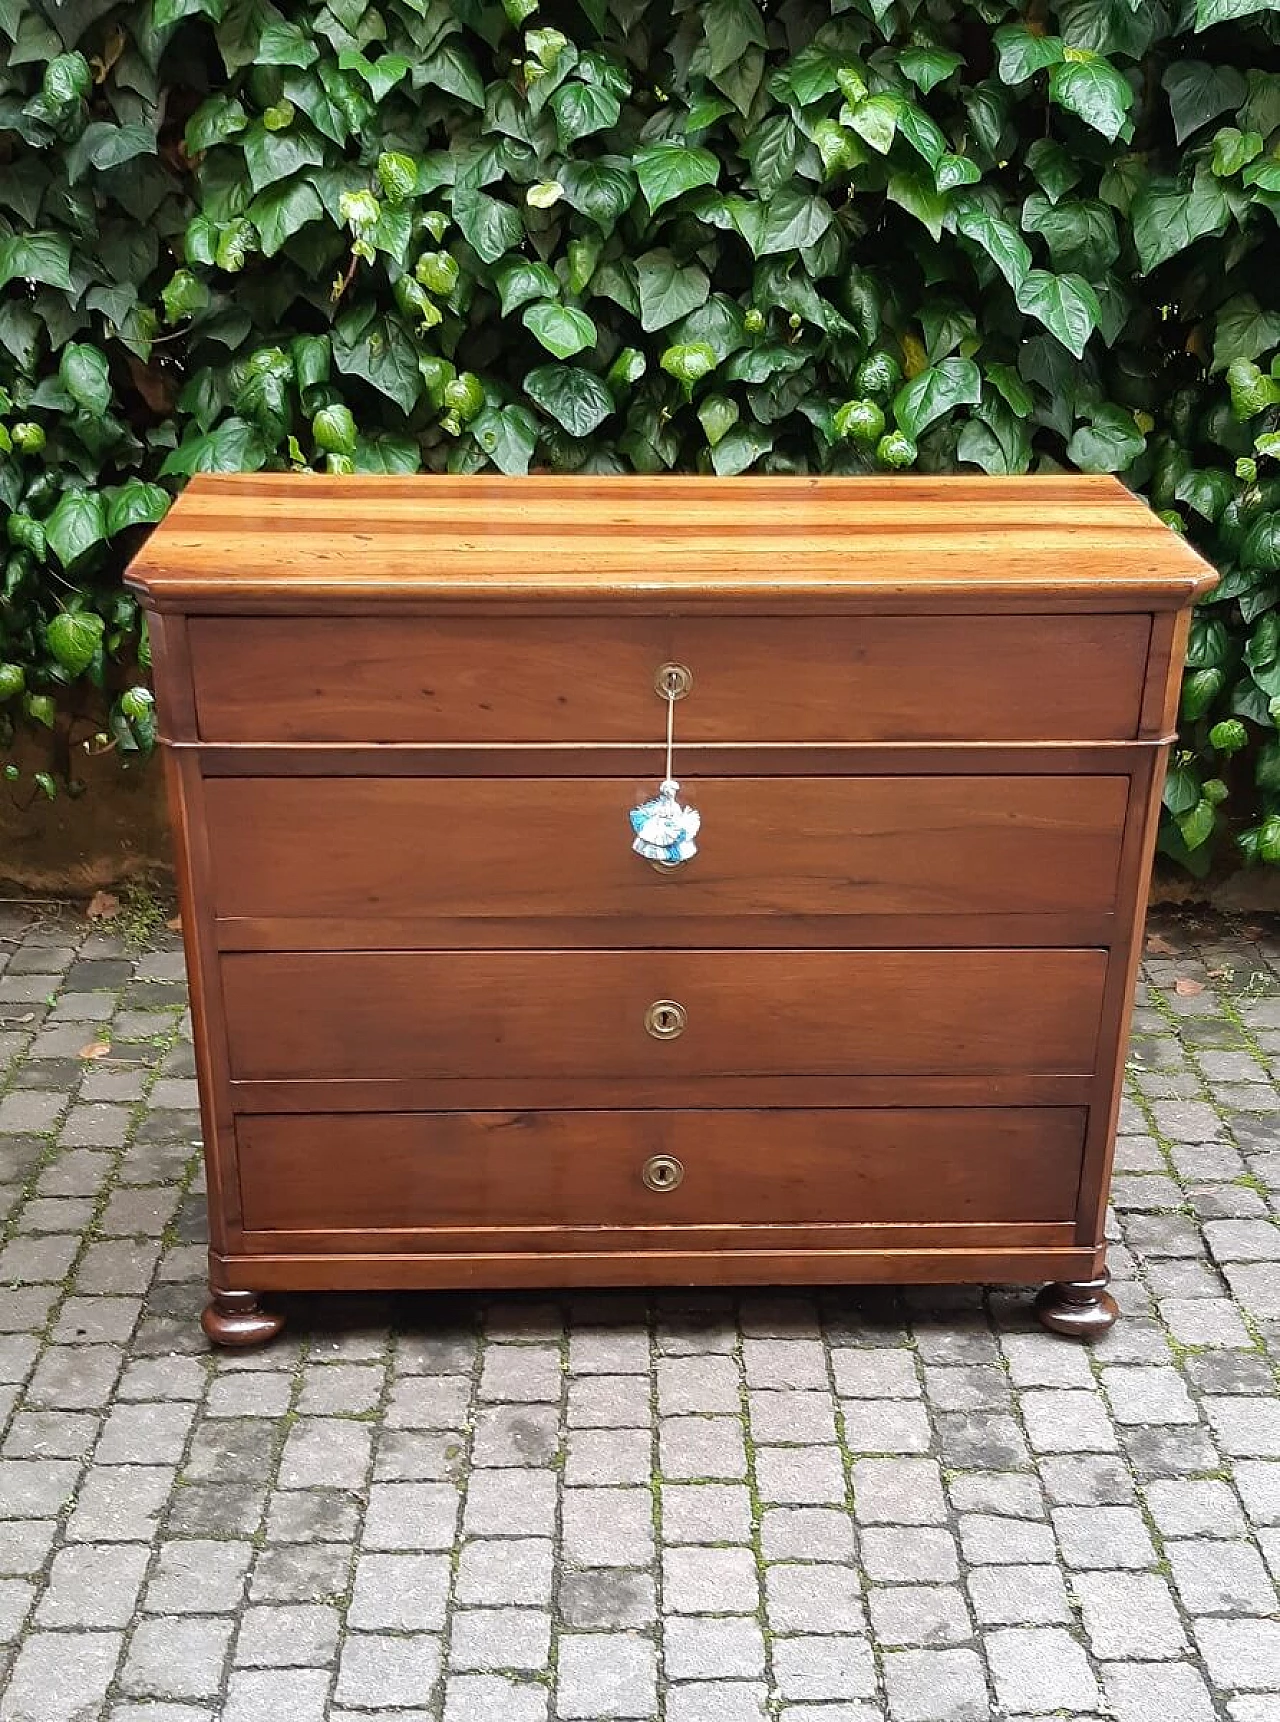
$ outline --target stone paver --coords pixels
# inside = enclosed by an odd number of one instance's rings
[[[205,1227],[182,957],[171,934],[141,953],[75,912],[0,907],[0,1722],[914,1722],[1280,1722],[1280,933],[1168,916],[1145,956],[1118,1150],[1111,1256],[1122,1322],[1088,1350],[1040,1332],[1024,1291],[932,1288],[296,1298],[280,1342],[259,1354],[210,1354],[199,1332]]]

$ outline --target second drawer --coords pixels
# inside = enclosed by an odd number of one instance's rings
[[[1088,1074],[1093,1065],[1107,960],[1100,949],[978,950],[348,952],[227,954],[222,965],[233,1079],[244,1081],[662,1077],[666,1076]]]

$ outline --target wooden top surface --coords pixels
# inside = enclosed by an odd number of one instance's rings
[[[501,476],[340,477],[264,474],[196,477],[133,562],[126,580],[163,609],[320,608],[425,600],[656,598],[662,600],[805,598],[898,600],[911,609],[928,602],[1080,601],[1129,597],[1167,607],[1187,602],[1216,580],[1211,567],[1115,479],[1103,476],[808,478]]]

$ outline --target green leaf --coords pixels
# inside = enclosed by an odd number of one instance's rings
[[[993,213],[983,204],[973,199],[957,209],[956,230],[982,248],[1015,292],[1019,289],[1031,268],[1032,259],[1030,249],[1011,222]]]
[[[901,72],[925,94],[952,75],[964,63],[961,55],[938,47],[920,46],[904,48],[898,56],[898,66]]]
[[[1219,182],[1208,172],[1198,172],[1189,191],[1171,179],[1153,179],[1134,200],[1131,211],[1134,241],[1144,273],[1148,273],[1202,237],[1223,231],[1230,216],[1230,207]]]
[[[46,644],[61,668],[71,677],[79,676],[92,664],[100,649],[105,629],[104,619],[92,611],[62,611],[50,620],[45,629]],[[73,558],[65,556],[64,563]]]
[[[938,191],[932,183],[921,175],[895,171],[890,177],[887,188],[887,196],[923,224],[935,240],[940,239],[948,208],[946,197]]]
[[[1213,66],[1197,60],[1178,60],[1168,65],[1161,82],[1168,95],[1178,143],[1222,112],[1237,110],[1246,100],[1247,86],[1243,74],[1231,66]]]
[[[905,106],[901,98],[887,94],[867,97],[851,109],[847,117],[847,123],[868,146],[884,156],[891,149],[897,130],[899,117]]]
[[[163,519],[173,499],[159,486],[136,478],[132,478],[107,493],[106,512],[106,530],[109,538],[136,525],[157,523]]]
[[[911,103],[903,103],[899,114],[898,125],[900,134],[928,164],[936,172],[948,150],[946,135],[923,110]]]
[[[1195,850],[1205,843],[1212,834],[1216,822],[1213,804],[1203,797],[1189,812],[1178,818],[1178,826],[1188,850]]]
[[[559,282],[548,264],[520,259],[499,265],[495,272],[495,281],[498,288],[502,313],[506,315],[531,300],[553,297],[559,292]]]
[[[706,342],[690,342],[670,346],[661,354],[660,367],[683,385],[687,396],[693,384],[712,372],[716,368],[717,358],[714,349]]]
[[[627,163],[620,158],[599,158],[591,161],[564,163],[559,170],[559,179],[564,188],[565,198],[572,208],[590,217],[607,235],[634,201],[636,182]]]
[[[358,50],[343,49],[339,54],[338,63],[340,70],[356,72],[368,86],[376,104],[380,105],[391,91],[411,69],[411,63],[406,57],[396,54],[384,54],[372,63]],[[483,94],[476,105],[483,106]]]
[[[640,305],[641,326],[647,333],[664,328],[704,303],[711,287],[705,271],[697,264],[680,265],[669,250],[658,249],[637,257],[635,266]]]
[[[737,423],[741,412],[737,403],[727,396],[714,393],[703,398],[696,409],[710,448],[714,448]]]
[[[989,474],[1019,474],[1027,471],[1031,461],[1031,438],[1027,425],[999,398],[981,403],[975,416],[962,426],[957,445],[957,455],[960,460],[975,465]]]
[[[1132,414],[1117,406],[1103,405],[1093,415],[1092,423],[1080,426],[1069,441],[1067,451],[1068,459],[1081,471],[1093,473],[1111,473],[1125,471],[1145,449],[1145,438],[1136,425]]]
[[[530,305],[525,311],[522,320],[544,348],[563,359],[594,346],[597,339],[596,326],[590,317],[581,310],[544,301]]]
[[[830,227],[833,218],[831,208],[823,198],[815,195],[808,195],[788,187],[778,191],[765,205],[762,227],[755,248],[756,255],[761,256],[806,249],[816,243]]]
[[[1050,201],[1056,202],[1079,182],[1081,175],[1080,167],[1075,158],[1056,141],[1046,138],[1040,138],[1030,145],[1025,156],[1026,164]]]
[[[112,390],[106,356],[97,348],[77,343],[69,343],[63,350],[59,366],[59,378],[63,387],[74,402],[84,410],[97,416],[104,414],[111,400]]]
[[[464,236],[484,262],[493,264],[507,252],[516,248],[524,238],[524,225],[517,211],[509,205],[475,188],[457,187],[454,193],[452,208],[453,216]]]
[[[73,291],[70,270],[71,245],[69,240],[64,234],[43,231],[15,235],[0,242],[0,289],[16,278],[41,283],[68,292]]]
[[[1213,354],[1213,371],[1223,370],[1235,359],[1255,360],[1280,344],[1280,311],[1264,310],[1252,294],[1239,294],[1220,307],[1217,317]]]
[[[914,441],[935,421],[958,406],[978,403],[981,393],[981,377],[977,365],[967,358],[950,357],[918,374],[898,392],[893,401],[893,414],[899,429]]]
[[[523,475],[527,473],[537,444],[537,424],[532,414],[519,405],[513,404],[500,409],[487,407],[472,421],[470,428],[479,446],[501,472],[508,475]]]
[[[1064,199],[1055,204],[1042,194],[1034,194],[1023,204],[1022,229],[1042,235],[1048,245],[1055,267],[1060,270],[1079,271],[1096,280],[1120,255],[1120,243],[1113,214],[1108,206],[1096,200]]]
[[[1065,346],[1078,358],[1082,358],[1088,339],[1100,322],[1101,310],[1096,293],[1084,278],[1075,274],[1057,276],[1037,268],[1028,272],[1016,294],[1019,310],[1037,318]]]
[[[1261,133],[1254,131],[1241,132],[1236,126],[1229,126],[1219,130],[1214,136],[1211,170],[1217,177],[1231,177],[1238,173],[1259,155],[1264,147],[1264,140]]]
[[[666,141],[640,149],[631,158],[642,192],[651,214],[668,202],[688,191],[717,182],[720,162],[710,151],[670,141]]]
[[[615,408],[612,398],[599,378],[583,368],[564,365],[550,365],[530,371],[524,379],[524,389],[531,399],[554,419],[570,435],[581,438],[590,435]]]
[[[255,63],[262,65],[277,65],[305,68],[311,66],[319,57],[319,51],[313,40],[296,25],[287,21],[281,20],[268,23],[262,32],[255,55]]]
[[[65,569],[70,566],[105,538],[107,531],[105,510],[102,495],[97,491],[75,490],[64,494],[45,523],[47,542]]]
[[[369,437],[359,436],[351,459],[355,471],[359,473],[386,474],[412,474],[421,470],[422,462],[421,450],[415,438],[384,431]]]
[[[324,160],[325,153],[323,143],[308,127],[301,125],[284,132],[273,132],[260,122],[255,122],[246,133],[243,140],[244,155],[251,187],[256,194],[266,187],[293,174],[306,167],[320,165]]]
[[[204,101],[187,122],[184,135],[185,148],[189,156],[197,155],[245,129],[249,123],[249,118],[239,98],[219,91]]]
[[[941,194],[960,186],[977,183],[981,178],[981,169],[967,157],[947,152],[943,155],[937,165],[935,176],[937,189]]]
[[[1133,101],[1133,91],[1125,78],[1105,60],[1097,58],[1067,60],[1055,66],[1050,75],[1049,91],[1052,100],[1113,142],[1125,125],[1128,111]]]
[[[998,76],[1007,86],[1023,83],[1038,71],[1061,62],[1064,54],[1064,45],[1059,37],[1032,33],[1023,26],[1009,25],[995,30],[993,39],[998,51]]]
[[[1198,32],[1217,24],[1236,21],[1260,13],[1274,11],[1274,0],[1196,0],[1196,28]]]
[[[753,0],[706,0],[702,15],[707,47],[708,68],[711,75],[716,77],[742,59],[750,47],[766,47],[767,41],[761,16]]]
[[[308,180],[299,178],[271,187],[251,203],[247,213],[258,232],[263,254],[268,257],[275,256],[290,237],[308,223],[321,218],[325,213],[318,193]]]
[[[414,345],[399,323],[393,318],[379,316],[359,328],[340,319],[332,338],[333,361],[340,372],[360,377],[407,412],[415,405],[421,390],[421,379]]]
[[[562,85],[551,95],[550,102],[555,118],[557,134],[561,147],[566,149],[583,137],[611,127],[617,122],[622,107],[618,96],[596,84],[582,83],[575,80]]]
[[[161,466],[161,476],[188,476],[198,472],[234,472],[259,470],[265,463],[267,451],[258,428],[240,417],[231,417],[206,434],[186,434],[178,448],[172,451]]]
[[[484,109],[484,85],[473,59],[461,44],[452,40],[447,42],[414,73],[415,88],[425,84],[440,88],[464,103],[477,109]],[[379,71],[388,58],[397,60],[399,56],[384,56],[374,65]],[[375,90],[376,100],[382,101]]]
[[[720,477],[736,476],[748,470],[761,456],[773,449],[774,435],[756,423],[739,426],[729,431],[712,447],[711,456],[713,471]]]

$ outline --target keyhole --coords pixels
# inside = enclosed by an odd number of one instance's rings
[[[645,1028],[655,1038],[666,1040],[675,1038],[683,1032],[687,1022],[687,1014],[683,1006],[672,1000],[659,1000],[652,1004],[645,1013]]]
[[[660,667],[655,676],[655,689],[661,698],[674,701],[684,698],[689,692],[692,686],[693,679],[691,671],[683,664],[669,663]]]
[[[684,1169],[682,1164],[675,1156],[657,1155],[646,1161],[641,1170],[642,1182],[651,1190],[662,1193],[675,1189],[683,1181]]]

